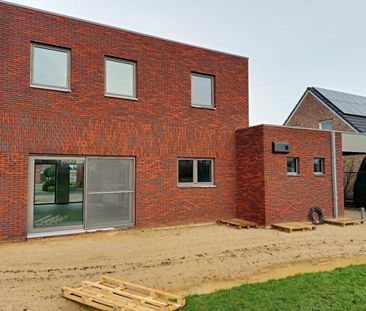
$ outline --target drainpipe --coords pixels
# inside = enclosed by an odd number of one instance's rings
[[[336,153],[336,139],[335,132],[331,130],[331,146],[332,166],[332,184],[333,196],[332,194],[333,200],[333,216],[334,218],[338,218],[338,203],[337,184],[337,178]]]

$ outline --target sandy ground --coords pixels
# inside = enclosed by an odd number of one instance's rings
[[[333,257],[345,257],[366,255],[366,225],[353,226],[344,228],[327,225],[320,226],[314,231],[287,233],[266,229],[239,230],[217,225],[207,225],[192,227],[179,227],[168,229],[127,230],[32,240],[25,242],[0,244],[0,310],[80,310],[80,306],[65,299],[60,296],[62,286],[76,286],[84,279],[97,280],[100,274],[109,274],[127,280],[175,292],[189,293],[191,288],[221,280],[245,278],[258,272],[283,263]]]

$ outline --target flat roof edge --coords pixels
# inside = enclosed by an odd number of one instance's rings
[[[171,39],[166,38],[153,35],[131,30],[123,28],[98,22],[85,19],[72,16],[55,12],[49,11],[42,9],[36,8],[21,4],[9,2],[9,1],[0,0],[0,3],[6,4],[12,6],[18,7],[52,15],[66,18],[90,24],[122,31],[151,38],[160,40],[176,44],[183,45],[204,50],[211,52],[217,53],[240,58],[248,60],[249,57],[237,54],[209,48],[201,46],[183,42],[178,41]]]
[[[321,132],[331,132],[333,131],[319,129],[315,128],[309,128],[294,126],[288,126],[272,124],[256,124],[258,125],[248,126],[250,127],[236,129],[236,131],[242,131],[253,128],[266,127],[280,128],[298,130],[314,131]],[[342,131],[334,130],[334,132],[339,133],[345,133],[358,134],[362,134],[366,135],[366,133],[357,133],[345,131]]]

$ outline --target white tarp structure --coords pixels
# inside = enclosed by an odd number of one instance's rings
[[[345,153],[366,153],[366,134],[356,133],[342,133],[342,152]]]

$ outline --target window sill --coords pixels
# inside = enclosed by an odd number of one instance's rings
[[[301,175],[297,173],[287,173],[287,176],[290,177],[300,177]]]
[[[194,184],[192,185],[188,185],[178,184],[177,187],[180,188],[216,188],[216,185],[198,185]]]
[[[138,101],[138,98],[134,97],[131,97],[119,95],[105,94],[104,93],[105,97],[115,98],[128,100],[137,101]]]
[[[42,89],[46,90],[59,91],[69,93],[71,92],[71,89],[61,88],[53,87],[49,86],[45,86],[35,85],[31,84],[30,86],[31,88]]]
[[[215,107],[207,107],[203,106],[191,105],[192,108],[205,109],[214,110],[218,109]]]
[[[314,173],[314,176],[319,177],[323,177],[326,175],[323,173]]]

